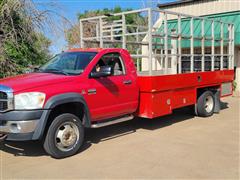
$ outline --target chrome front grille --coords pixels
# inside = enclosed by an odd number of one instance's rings
[[[0,100],[0,111],[6,111],[8,108],[8,103]]]
[[[6,101],[7,97],[7,93],[3,92],[0,92],[0,99],[5,99]]]
[[[10,88],[6,86],[0,85],[0,112],[5,112],[13,109],[13,90]]]
[[[8,101],[7,103],[8,100],[7,93],[3,92],[0,91],[0,111],[6,111],[8,108]]]

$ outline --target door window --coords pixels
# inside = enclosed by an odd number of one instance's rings
[[[98,72],[102,69],[100,68],[104,66],[108,66],[112,67],[112,69],[111,76],[115,76],[124,75],[125,73],[125,69],[123,61],[119,53],[111,53],[103,55],[94,68],[93,71]]]

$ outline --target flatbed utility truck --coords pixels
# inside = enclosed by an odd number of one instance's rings
[[[80,20],[80,40],[81,48],[71,49],[56,56],[45,65],[35,72],[7,78],[0,80],[0,139],[14,141],[37,140],[43,139],[43,146],[47,153],[55,158],[63,158],[76,154],[84,142],[84,128],[97,128],[125,121],[131,120],[135,117],[141,117],[151,119],[170,114],[175,109],[187,106],[194,107],[195,114],[202,117],[208,117],[220,111],[220,98],[231,95],[234,76],[233,64],[234,60],[234,26],[230,23],[166,11],[149,9],[142,9],[115,14],[109,14]],[[135,17],[133,22],[129,17],[130,15]]]

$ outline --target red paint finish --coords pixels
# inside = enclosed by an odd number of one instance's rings
[[[132,113],[136,111],[138,106],[139,88],[137,83],[137,79],[136,70],[133,62],[127,51],[122,49],[109,49],[105,50],[101,50],[98,54],[86,69],[83,75],[86,79],[86,84],[88,84],[88,89],[96,89],[97,93],[94,95],[86,95],[84,96],[89,107],[90,113],[91,113],[92,121],[97,121],[114,117]],[[120,53],[125,65],[126,71],[125,75],[116,76],[112,76],[101,78],[95,79],[89,78],[89,75],[99,60],[102,56],[108,53],[113,53],[116,52]],[[131,80],[133,84],[127,85],[122,83],[126,80]]]
[[[183,74],[170,75],[158,76],[139,76],[138,81],[140,89],[140,95],[139,108],[137,114],[137,116],[149,118],[153,118],[172,113],[173,109],[195,104],[197,99],[197,88],[211,87],[215,86],[220,88],[222,82],[232,82],[234,78],[234,70],[222,70],[224,71],[204,72],[193,73]]]
[[[132,59],[126,50],[112,48],[114,49],[73,49],[68,52],[75,52],[79,51],[84,52],[96,52],[98,53],[81,75],[73,76],[69,76],[46,73],[39,73],[27,74],[0,80],[0,84],[8,86],[12,88],[15,94],[27,92],[42,92],[46,94],[45,104],[51,97],[66,93],[79,93],[84,97],[90,111],[91,119],[93,121],[99,121],[118,116],[133,113],[137,116],[149,118],[153,118],[165,115],[171,113],[173,109],[179,108],[185,106],[195,104],[197,97],[197,89],[204,87],[215,86],[220,87],[221,83],[226,82],[232,82],[234,74],[233,70],[229,70],[210,72],[203,72],[183,74],[158,76],[137,76],[136,70]],[[102,56],[107,53],[120,53],[125,65],[126,74],[117,76],[112,76],[94,79],[89,76],[92,70]],[[88,94],[88,90],[92,89],[96,89],[96,94]],[[131,80],[133,84],[123,84],[127,80]]]
[[[137,110],[139,101],[139,87],[137,83],[137,78],[136,71],[134,64],[129,55],[127,51],[122,49],[74,49],[68,51],[70,52],[85,51],[98,52],[94,59],[89,64],[81,75],[73,76],[68,76],[56,74],[46,73],[38,73],[26,74],[18,76],[8,78],[0,80],[0,85],[5,85],[10,87],[14,90],[14,94],[17,94],[27,92],[42,92],[46,94],[45,104],[51,97],[67,93],[79,93],[84,97],[90,111],[92,121],[97,121],[106,119],[126,114],[130,114],[135,112]],[[94,79],[89,77],[90,73],[97,63],[102,56],[107,53],[120,53],[125,65],[126,71],[126,75],[116,76],[112,76]],[[97,93],[95,94],[88,95],[88,89],[96,89]],[[126,80],[132,80],[132,85],[126,85],[122,82]]]

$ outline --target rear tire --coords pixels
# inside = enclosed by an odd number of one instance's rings
[[[208,117],[213,115],[215,106],[215,102],[213,93],[210,91],[205,91],[205,92],[201,94],[198,98],[197,103],[197,115],[201,117]]]
[[[45,150],[48,154],[54,158],[58,159],[68,157],[73,155],[77,153],[82,145],[83,144],[84,136],[84,128],[82,124],[82,123],[78,117],[72,114],[63,114],[56,117],[53,121],[48,130],[43,146]]]

